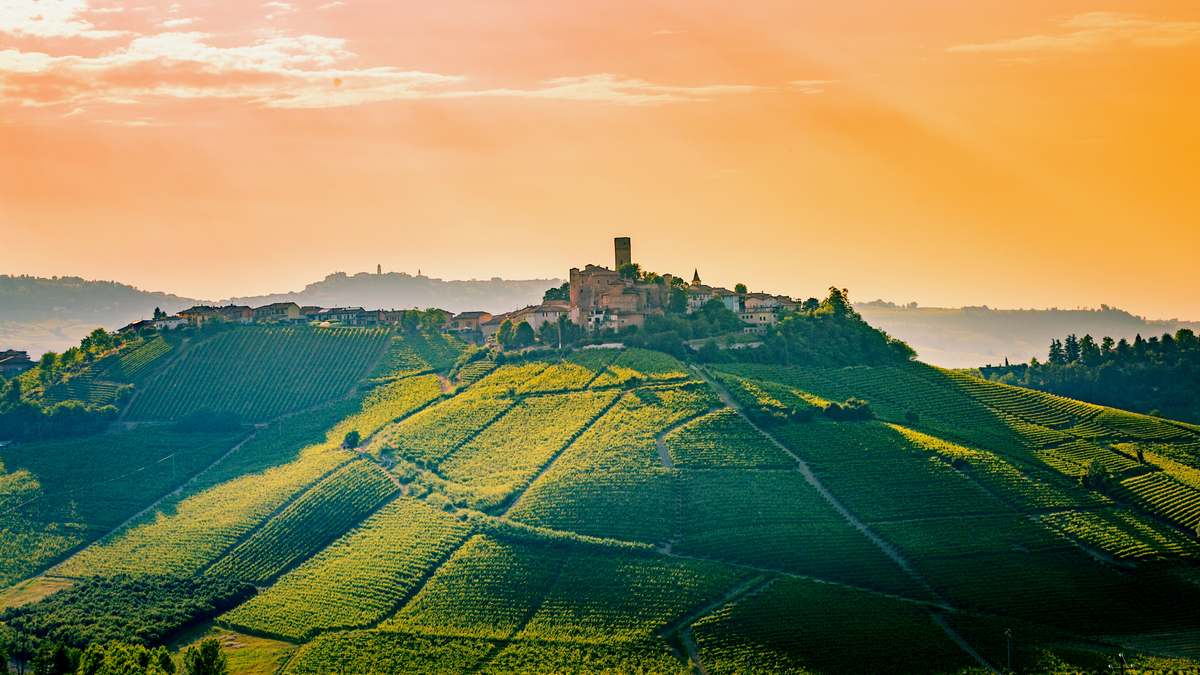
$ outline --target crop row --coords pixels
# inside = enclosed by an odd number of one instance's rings
[[[365,461],[355,461],[328,477],[290,504],[244,542],[210,568],[207,573],[262,585],[296,562],[312,555],[327,542],[341,535],[399,489],[379,468]]]
[[[1183,484],[1159,473],[1151,473],[1122,481],[1116,492],[1115,496],[1123,501],[1131,502],[1152,514],[1170,521],[1180,526],[1194,531],[1200,524],[1200,490]]]
[[[464,544],[435,574],[416,596],[393,618],[381,625],[381,629],[435,635],[499,639],[506,639],[523,628],[526,620],[536,611],[566,563],[570,548],[513,544],[477,535]]]
[[[590,536],[628,541],[665,542],[674,535],[677,500],[675,478],[668,469],[625,467],[612,471],[587,467],[556,468],[533,484],[509,514],[510,519],[531,525],[570,531]]]
[[[414,415],[388,430],[379,440],[382,449],[414,461],[439,462],[468,440],[477,434],[515,404],[517,400],[503,396],[490,396],[483,392],[469,391]]]
[[[1033,424],[1054,428],[1070,427],[1079,421],[1094,418],[1102,409],[1096,406],[1053,395],[989,381],[954,371],[942,370],[941,373],[945,379],[969,395],[988,406],[1022,418]]]
[[[29,577],[66,553],[87,541],[92,536],[86,526],[73,523],[34,523],[24,517],[11,516],[0,516],[0,588],[6,588],[18,581]]]
[[[518,388],[518,393],[524,395],[531,394],[560,392],[584,389],[596,376],[595,372],[582,366],[567,363],[549,366],[535,376],[529,379]]]
[[[357,527],[280,579],[268,590],[221,617],[223,625],[301,641],[325,630],[366,627],[372,625],[394,610],[398,603],[414,590],[429,572],[467,537],[470,528],[446,513],[435,510],[423,502],[402,497],[385,506]]]
[[[1011,463],[988,451],[971,449],[902,427],[893,427],[915,445],[930,451],[967,474],[971,480],[1014,508],[1021,511],[1061,508],[1085,508],[1110,503],[1103,495],[1082,488],[1077,481],[1069,481],[1057,472]]]
[[[742,675],[748,672],[808,673],[813,672],[877,672],[927,674],[957,672],[976,664],[940,629],[922,606],[838,586],[791,578],[778,578],[766,589],[723,608],[695,623],[693,631],[706,670],[714,675]]]
[[[363,398],[360,410],[339,422],[327,433],[328,443],[340,444],[350,431],[358,431],[361,439],[365,440],[388,425],[407,416],[440,398],[443,393],[440,380],[435,374],[407,378],[383,384],[373,389]]]
[[[663,438],[676,467],[700,468],[736,467],[741,468],[794,468],[796,462],[747,422],[733,409],[722,409],[699,418],[672,432]]]
[[[692,671],[673,655],[663,640],[649,642],[623,642],[618,644],[522,642],[511,643],[501,651],[480,670],[481,675],[515,675],[531,673],[570,673],[578,675],[689,675]]]
[[[152,369],[158,360],[173,350],[173,345],[161,336],[156,336],[141,346],[121,356],[119,360],[97,375],[96,379],[101,380],[131,383],[135,383]]]
[[[1109,569],[1079,550],[1062,550],[1041,553],[1013,552],[955,558],[926,558],[914,560],[913,564],[947,600],[962,608],[1015,617],[1061,627],[1079,633],[1097,632],[1110,634],[1136,626],[1143,630],[1183,618],[1185,597],[1175,599],[1154,593],[1153,588]]]
[[[460,381],[465,385],[473,384],[492,372],[497,367],[494,361],[483,359],[467,364],[460,369],[458,376]]]
[[[1123,510],[1113,511],[1062,512],[1045,516],[1042,521],[1079,540],[1085,545],[1117,558],[1126,559],[1166,558],[1185,558],[1194,559],[1200,556],[1200,546],[1193,539],[1135,512]]]
[[[430,333],[406,333],[393,336],[388,348],[371,374],[370,378],[403,377],[449,368],[465,347],[463,342],[450,334]]]
[[[964,476],[938,459],[914,457],[887,461],[842,463],[828,466],[820,474],[821,479],[844,504],[861,518],[868,521],[909,518],[960,515],[978,515],[1002,512],[1006,509],[1001,502],[969,482]]]
[[[1068,550],[1073,548],[1071,542],[1056,532],[1021,515],[1005,514],[988,516],[932,518],[874,524],[874,528],[910,559],[917,560],[971,556],[986,554],[1011,553],[1015,551],[1038,552]]]
[[[308,407],[347,391],[376,357],[388,336],[387,329],[240,327],[214,336],[196,345],[174,365],[169,376],[154,379],[130,406],[129,415],[134,420],[162,420],[176,418],[199,408],[233,412],[251,420],[265,420],[286,412]]]
[[[349,453],[332,452],[306,457],[284,466],[238,478],[158,507],[110,539],[98,542],[55,569],[57,573],[67,576],[122,573],[191,575],[216,560],[286,503],[320,478],[350,460]]]
[[[797,470],[751,472],[731,470],[682,470],[681,538],[672,548],[684,554],[706,557],[814,576],[895,593],[917,593],[914,583],[898,566],[831,507]]]
[[[1190,433],[1179,427],[1156,418],[1117,410],[1106,409],[1096,419],[1097,423],[1118,431],[1123,434],[1138,440],[1157,441],[1188,441],[1195,442],[1197,438],[1196,434]]]
[[[474,494],[471,505],[477,508],[491,508],[504,503],[517,491],[524,488],[543,467],[618,397],[619,393],[614,391],[588,392],[526,398],[481,433],[463,445],[438,467],[440,475],[449,480],[468,486]]]
[[[643,382],[648,381],[670,381],[688,379],[690,376],[682,364],[669,355],[655,351],[640,349],[626,349],[610,364],[605,372],[598,376],[592,384],[593,388],[613,386],[624,386],[633,381]]]

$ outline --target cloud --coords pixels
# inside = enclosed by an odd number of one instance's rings
[[[127,36],[128,43],[95,56],[63,55],[0,48],[0,103],[35,107],[62,105],[76,110],[101,104],[124,105],[175,99],[237,99],[263,107],[294,108],[334,107],[401,99],[494,97],[574,100],[636,106],[709,101],[720,96],[776,91],[777,88],[739,85],[672,86],[606,73],[551,79],[529,89],[454,90],[466,83],[466,77],[405,70],[393,67],[349,68],[342,65],[355,57],[343,39],[283,32],[260,33],[247,44],[237,45],[235,35],[176,30],[152,35],[97,30],[80,15],[89,10],[84,0],[0,0],[0,32],[46,38]],[[200,19],[179,17],[160,24],[169,29],[188,25]],[[284,13],[298,11],[288,2],[270,2],[263,5]]]
[[[808,94],[818,94],[824,91],[822,86],[842,82],[839,80],[795,80],[788,83],[793,86],[800,88],[803,93]]]
[[[342,6],[346,3],[336,0],[334,2],[330,2],[322,5],[317,8],[320,10],[329,9],[340,6]]]
[[[272,13],[267,15],[266,18],[269,19],[288,15],[299,11],[299,9],[290,3],[272,1],[264,4],[263,7],[268,7],[273,9]]]
[[[1069,32],[1052,35],[1037,35],[988,43],[952,46],[947,51],[958,52],[989,52],[1010,53],[1033,52],[1088,52],[1132,47],[1137,48],[1170,47],[1200,43],[1200,22],[1181,22],[1150,18],[1144,15],[1103,12],[1094,12],[1075,15],[1058,21],[1058,25]]]
[[[241,47],[218,48],[207,43],[208,33],[189,32],[135,38],[128,46],[93,58],[76,56],[54,57],[40,53],[23,53],[12,49],[0,51],[0,100],[31,106],[96,103],[124,103],[166,99],[218,98],[243,99],[269,107],[324,107],[421,96],[417,88],[458,83],[464,78],[386,68],[343,70],[332,66],[348,56],[343,40],[310,35],[292,36],[274,35]],[[341,87],[333,87],[335,77],[344,81]]]
[[[97,30],[94,25],[80,15],[88,9],[86,0],[1,0],[0,5],[0,32],[19,37],[54,38],[78,37],[100,39],[115,37],[128,34],[122,31],[107,31]]]
[[[546,87],[528,90],[501,89],[465,92],[449,92],[438,94],[438,98],[473,97],[504,97],[561,99],[600,102],[639,106],[651,106],[682,102],[704,102],[720,95],[775,91],[774,88],[743,85],[713,85],[697,87],[681,87],[661,85],[638,79],[630,79],[607,73],[582,76],[558,78],[542,82]]]

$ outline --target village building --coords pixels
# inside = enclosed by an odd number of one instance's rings
[[[702,310],[707,303],[714,298],[720,300],[725,307],[731,311],[737,313],[741,311],[741,305],[742,295],[721,287],[711,287],[703,284],[698,274],[698,270],[695,269],[693,279],[688,288],[688,295],[687,314]]]
[[[179,316],[191,323],[198,326],[218,315],[217,310],[210,306],[199,305],[179,312]]]
[[[156,329],[160,331],[167,330],[173,330],[184,324],[188,323],[187,319],[181,316],[170,316],[155,320],[153,322]]]
[[[297,303],[291,302],[277,302],[253,309],[253,316],[254,320],[264,322],[298,322],[304,319],[301,313],[301,308]]]
[[[140,333],[141,330],[148,328],[157,329],[156,322],[153,320],[147,320],[143,319],[131,323],[115,331],[119,333],[136,332]]]
[[[22,373],[32,368],[36,363],[29,358],[26,351],[10,349],[0,352],[0,374],[9,376]]]
[[[468,311],[453,316],[450,322],[450,326],[449,330],[456,332],[476,332],[480,331],[481,324],[485,323],[492,318],[492,314],[482,311]]]
[[[581,269],[571,268],[569,277],[570,291],[569,317],[591,330],[612,329],[618,330],[631,325],[642,326],[647,315],[662,314],[669,299],[671,275],[664,275],[664,283],[649,283],[621,277],[619,272],[603,267],[590,264]],[[614,243],[615,261],[618,267],[631,263],[630,238],[615,238]]]
[[[238,323],[245,324],[251,323],[254,319],[254,314],[253,309],[248,306],[231,305],[224,306],[217,308],[217,312],[227,320]]]
[[[338,307],[321,309],[313,314],[307,316],[308,320],[320,323],[337,323],[356,326],[373,324],[378,322],[378,315],[368,312],[361,307]]]

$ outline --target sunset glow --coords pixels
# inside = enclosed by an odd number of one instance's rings
[[[829,285],[850,288],[854,300],[884,299],[932,306],[1061,307],[1112,305],[1150,317],[1200,320],[1194,261],[1200,242],[1200,7],[1185,2],[810,2],[426,3],[349,0],[277,2],[88,0],[0,0],[0,266],[6,274],[79,275],[206,299],[294,290],[331,272],[385,269],[453,279],[565,277],[570,266],[609,264],[613,236],[631,236],[634,259],[650,270],[689,275],[697,267],[708,283],[822,298]]]

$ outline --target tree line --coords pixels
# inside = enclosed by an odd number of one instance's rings
[[[1028,364],[990,366],[979,369],[979,374],[986,379],[1145,414],[1158,415],[1193,423],[1200,422],[1200,340],[1191,329],[1183,328],[1175,332],[1144,338],[1138,333],[1133,341],[1104,337],[1098,341],[1088,334],[1079,339],[1074,333],[1051,341],[1045,362],[1035,358]]]

